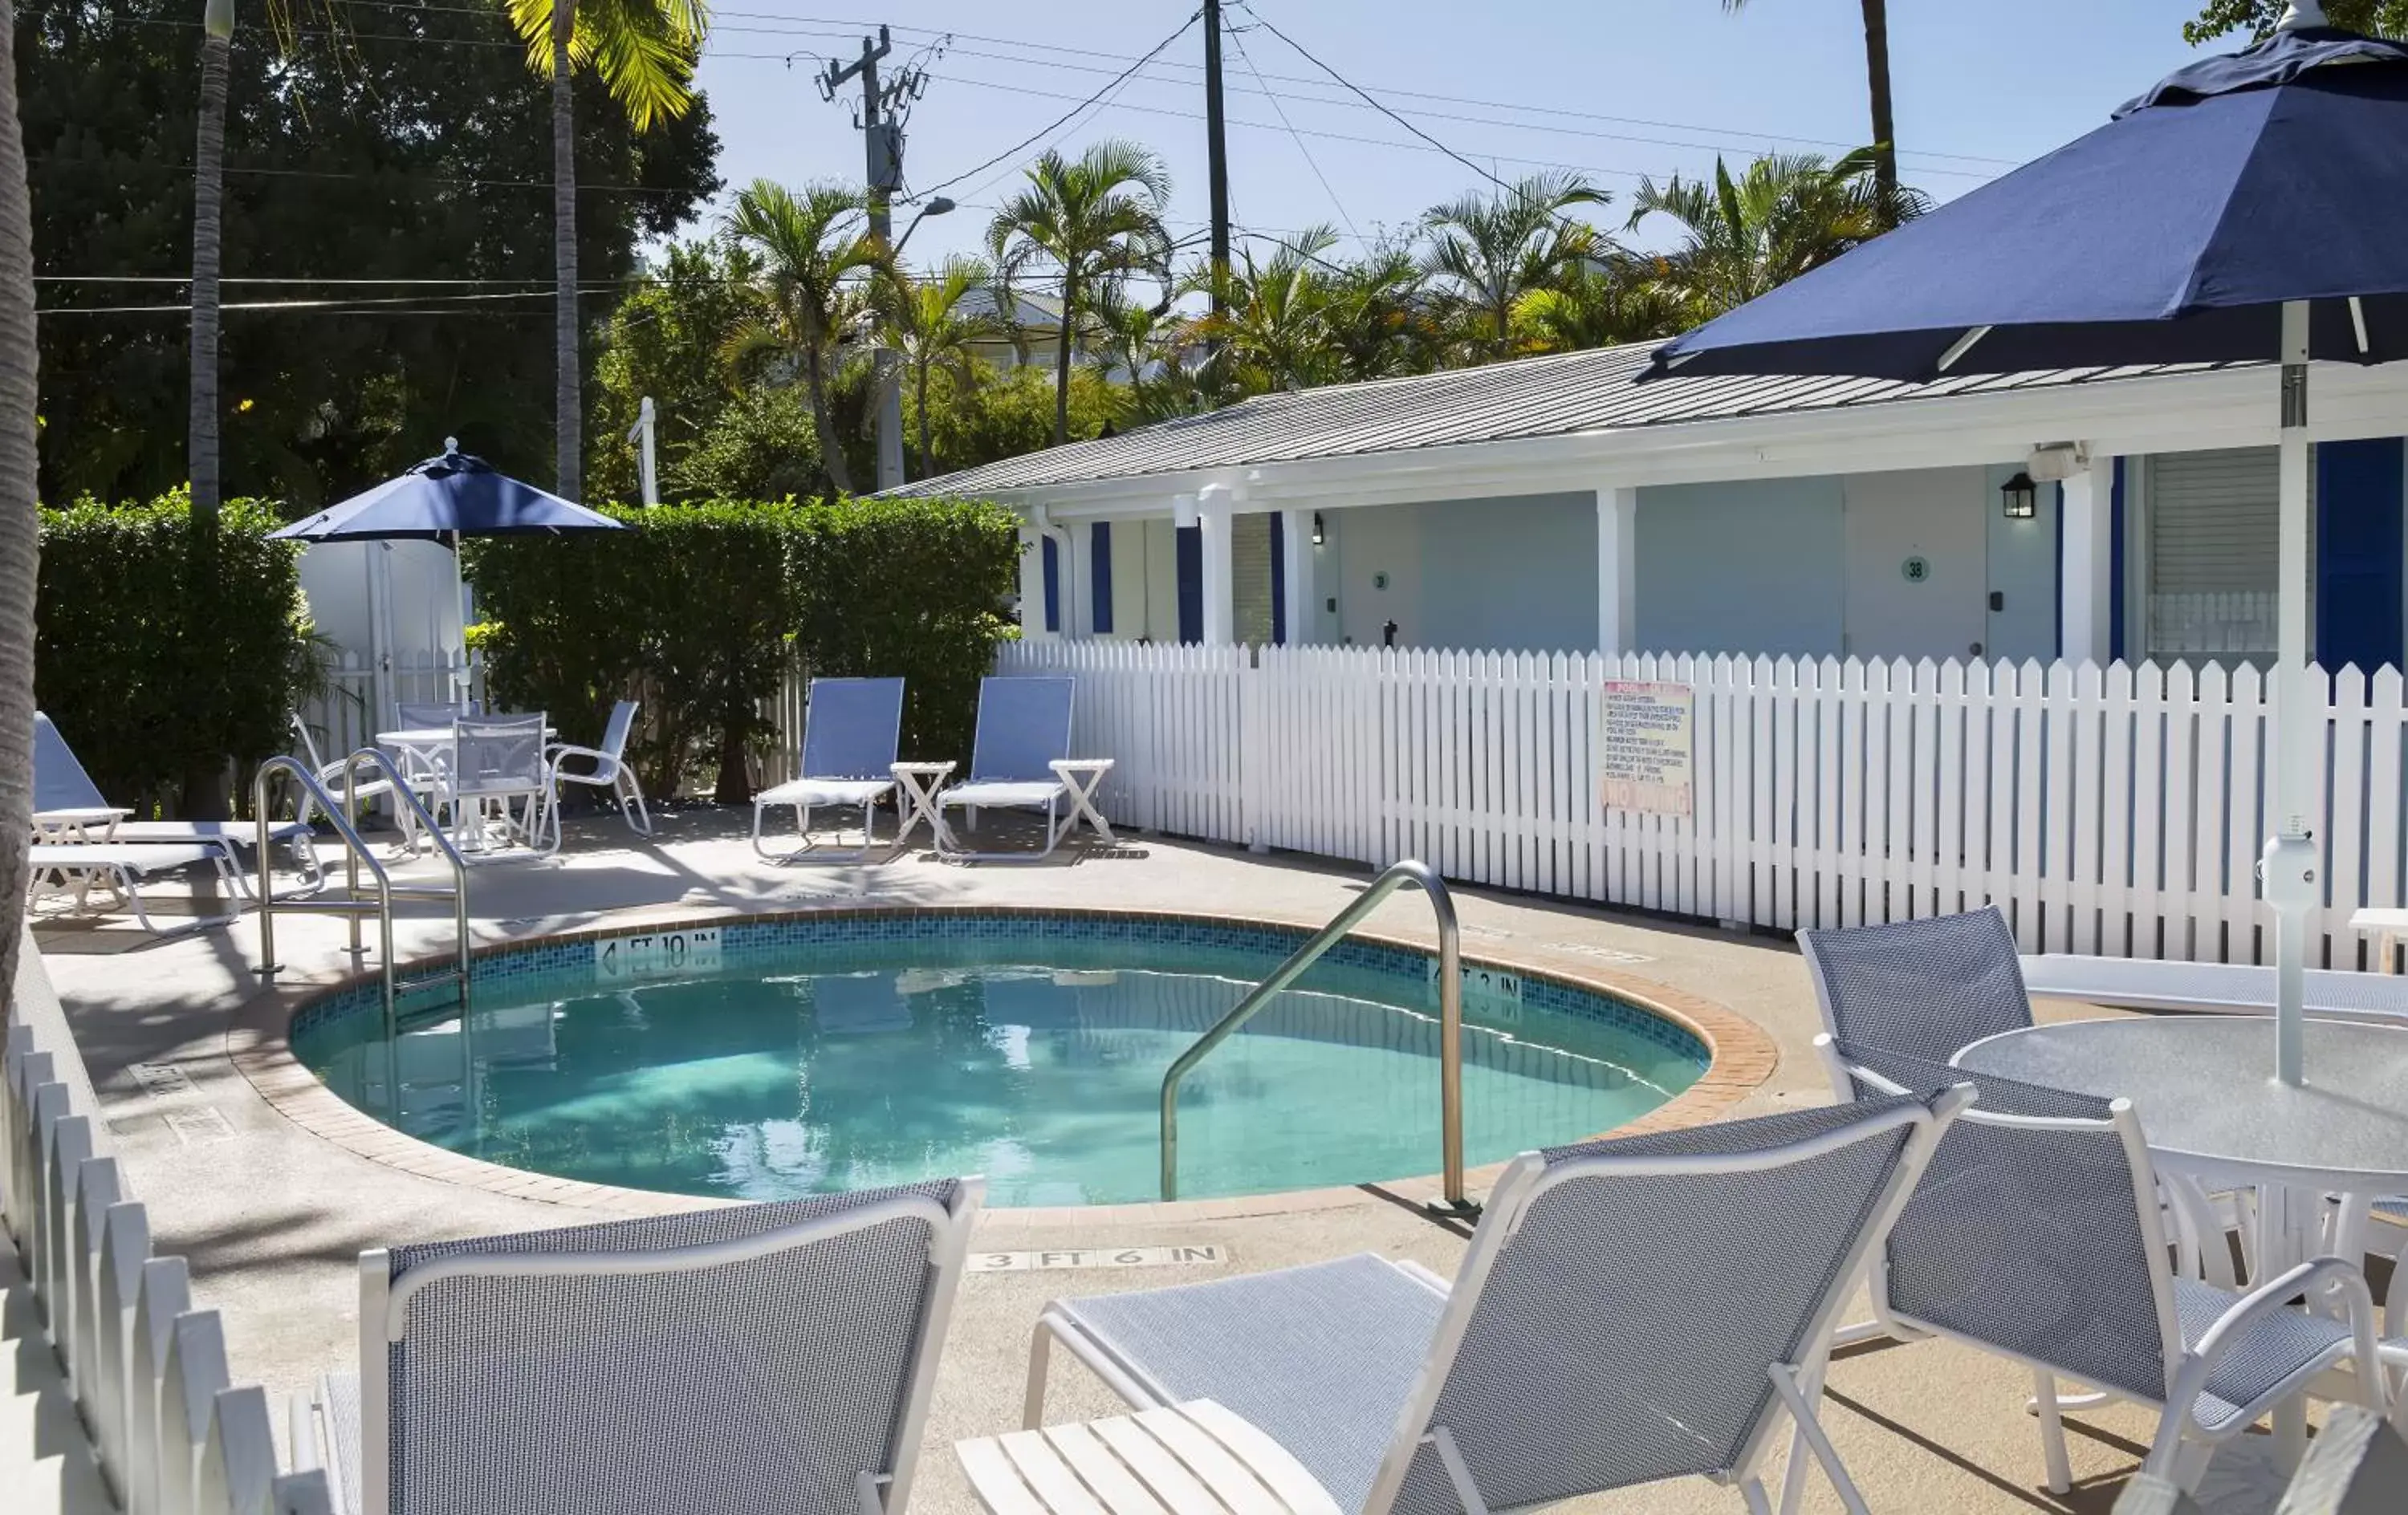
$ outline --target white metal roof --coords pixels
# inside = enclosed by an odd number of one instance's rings
[[[1974,376],[1919,385],[1869,379],[1775,377],[1675,377],[1638,385],[1654,343],[1533,358],[1418,376],[1262,395],[1223,409],[1030,453],[914,483],[893,493],[973,495],[1326,459],[1417,452],[1468,445],[1904,404],[1938,398],[2056,389],[2204,370],[2202,366],[2091,368],[2033,374]]]

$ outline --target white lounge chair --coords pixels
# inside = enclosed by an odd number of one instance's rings
[[[877,804],[892,795],[897,785],[892,770],[898,752],[905,683],[901,678],[828,678],[811,679],[807,694],[805,731],[796,779],[755,794],[752,843],[757,854],[773,863],[789,864],[821,852],[810,836],[810,814],[814,808],[861,808],[864,840],[856,851],[826,853],[826,861],[846,862],[864,860],[875,845],[874,824]],[[762,838],[766,813],[778,807],[794,808],[799,847],[784,853],[772,852]]]
[[[1870,1098],[1971,1079],[1979,1096],[1942,1140],[1919,1190],[1893,1228],[1869,1290],[1877,1317],[1900,1340],[1933,1334],[1999,1353],[2032,1368],[2049,1490],[2065,1494],[2071,1479],[2055,1381],[2060,1375],[2175,1418],[2157,1438],[2165,1448],[2186,1442],[2176,1482],[2194,1483],[2214,1449],[2298,1394],[2328,1369],[2348,1364],[2371,1404],[2383,1405],[2372,1299],[2356,1264],[2337,1257],[2315,1258],[2241,1293],[2173,1273],[2153,1160],[2129,1104],[1964,1072],[1928,1060],[1841,1043],[1825,1034],[1815,1042],[1828,1067]],[[2347,1305],[2346,1320],[2289,1308],[2304,1293],[2328,1293]]]
[[[198,845],[222,852],[228,866],[220,871],[242,898],[251,896],[238,850],[255,844],[259,830],[254,822],[238,821],[135,821],[131,808],[109,805],[47,714],[37,712],[35,718],[35,772],[34,820],[37,839],[49,845],[88,845],[92,843]],[[315,888],[323,880],[312,843],[314,834],[305,819],[270,823],[269,840],[285,845],[306,888]]]
[[[1076,809],[1067,818],[1060,813],[1071,788],[1055,765],[1069,761],[1075,680],[1068,678],[990,677],[982,680],[968,778],[939,793],[934,830],[939,855],[954,862],[1034,862],[1049,856],[1078,817]],[[975,811],[986,808],[1042,808],[1047,822],[1045,845],[1038,851],[977,852],[962,851],[943,814],[955,808]]]
[[[294,1405],[295,1465],[327,1469],[337,1509],[351,1515],[902,1515],[982,1185],[962,1179],[803,1200],[373,1251],[361,1255],[361,1372],[329,1377]]]
[[[1049,1343],[1058,1340],[1130,1404],[1147,1409],[1208,1399],[1240,1417],[1293,1455],[1347,1515],[1524,1509],[1588,1494],[1699,1475],[1744,1490],[1752,1510],[1769,1509],[1761,1477],[1784,1419],[1797,1426],[1850,1512],[1867,1510],[1815,1416],[1828,1327],[1970,1090],[1866,1102],[1522,1154],[1499,1180],[1452,1285],[1425,1269],[1376,1254],[1163,1290],[1055,1301],[1039,1317],[1024,1421],[1041,1424]]]
[[[79,912],[89,908],[89,894],[95,885],[108,889],[147,933],[165,936],[231,922],[234,913],[198,917],[163,928],[152,921],[139,889],[144,879],[208,864],[236,899],[247,893],[226,847],[198,842],[94,842],[34,844],[30,856],[31,895],[70,894]]]
[[[640,704],[634,700],[620,700],[613,707],[598,749],[556,742],[546,749],[548,796],[545,811],[547,840],[542,847],[547,855],[556,853],[562,844],[562,783],[609,790],[617,802],[629,829],[641,837],[652,836],[650,814],[636,773],[624,756]],[[591,765],[583,771],[574,771],[564,765],[571,760]]]

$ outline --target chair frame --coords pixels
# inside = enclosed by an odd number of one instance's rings
[[[2166,1395],[2155,1401],[2109,1385],[2095,1385],[2094,1394],[2157,1409],[2163,1418],[2157,1440],[2166,1448],[2160,1474],[2181,1458],[2184,1485],[2196,1481],[2214,1448],[2246,1431],[2258,1418],[2300,1394],[2339,1360],[2319,1360],[2295,1372],[2251,1404],[2225,1429],[2205,1432],[2191,1417],[2191,1407],[2245,1328],[2305,1293],[2334,1289],[2349,1310],[2353,1332],[2350,1353],[2362,1401],[2380,1412],[2386,1395],[2376,1343],[2372,1294],[2358,1265],[2337,1256],[2312,1259],[2253,1287],[2221,1316],[2194,1348],[2186,1345],[2175,1304],[2172,1268],[2152,1262],[2150,1280],[2164,1357]],[[2049,1490],[2062,1494],[2071,1488],[2070,1460],[2055,1383],[2057,1376],[2076,1379],[2072,1371],[1890,1308],[1885,1251],[1875,1255],[1868,1274],[1868,1291],[1877,1322],[1901,1340],[1938,1336],[2031,1367]],[[2111,1100],[2108,1128],[2116,1133],[2131,1169],[2135,1209],[2146,1255],[2154,1261],[2172,1255],[2154,1162],[2129,1100]],[[2079,1118],[2025,1116],[1981,1109],[1978,1105],[1960,1117],[1969,1123],[2007,1130],[2099,1132],[2101,1122]],[[1885,1093],[1908,1093],[1874,1070],[1849,1065],[1828,1032],[1814,1042],[1835,1079],[1853,1088],[1853,1079]]]
[[[152,921],[141,893],[141,879],[151,872],[112,854],[121,850],[137,852],[173,852],[184,855],[166,866],[180,867],[207,861],[214,869],[217,880],[236,902],[253,897],[225,849],[201,841],[189,842],[50,844],[29,860],[27,906],[47,895],[73,895],[73,914],[89,913],[89,894],[95,884],[109,890],[122,911],[132,915],[144,932],[162,939],[231,923],[240,917],[239,908],[229,913],[197,917],[164,927]],[[66,854],[89,850],[91,860],[71,859]]]
[[[609,790],[630,830],[641,838],[652,836],[652,823],[638,775],[624,758],[624,750],[641,704],[632,699],[615,703],[601,749],[555,741],[545,749],[547,798],[537,823],[538,847],[546,857],[555,855],[563,844],[563,796],[560,786],[568,783]],[[608,747],[609,730],[617,725],[620,708],[628,710],[626,724],[614,751]],[[564,765],[571,759],[594,764],[591,772],[572,772]]]
[[[902,1515],[908,1503],[942,1351],[983,1192],[982,1179],[959,1179],[950,1205],[925,1195],[900,1195],[778,1229],[721,1242],[645,1251],[449,1253],[394,1279],[388,1249],[360,1253],[360,1510],[351,1515],[389,1515],[392,1413],[388,1370],[391,1348],[408,1340],[409,1298],[430,1285],[452,1278],[640,1277],[692,1272],[767,1256],[900,1220],[918,1219],[928,1225],[931,1277],[924,1296],[917,1349],[897,1422],[898,1465],[884,1470],[862,1469],[855,1479],[861,1515]],[[351,1450],[296,1433],[332,1471]],[[315,1418],[296,1411],[296,1430],[308,1430]]]
[[[1411,1263],[1395,1265],[1445,1295],[1447,1303],[1363,1508],[1351,1515],[1390,1515],[1422,1445],[1432,1444],[1468,1515],[1491,1515],[1446,1426],[1431,1423],[1451,1367],[1467,1336],[1484,1287],[1500,1254],[1536,1202],[1554,1188],[1574,1180],[1719,1175],[1766,1171],[1828,1154],[1895,1127],[1914,1127],[1878,1200],[1809,1319],[1795,1362],[1772,1364],[1770,1371],[1777,1402],[1852,1515],[1870,1512],[1815,1413],[1835,1316],[1881,1252],[1881,1245],[1914,1191],[1942,1135],[1973,1097],[1970,1086],[1942,1092],[1929,1106],[1909,1105],[1875,1118],[1774,1148],[1737,1154],[1593,1155],[1550,1165],[1539,1152],[1526,1152],[1513,1160],[1494,1190],[1453,1284]],[[1140,1408],[1166,1408],[1177,1402],[1167,1389],[1051,1303],[1034,1327],[1024,1424],[1041,1425],[1050,1342],[1056,1339],[1124,1400]],[[1768,1411],[1759,1416],[1729,1469],[1706,1475],[1720,1484],[1739,1487],[1755,1515],[1771,1510],[1762,1471],[1784,1416]]]
[[[807,692],[804,738],[796,753],[796,777],[789,783],[771,786],[754,794],[751,845],[757,856],[774,865],[786,865],[807,861],[840,865],[866,862],[876,849],[875,818],[879,804],[895,797],[900,783],[892,771],[899,752],[902,706],[908,693],[900,677],[891,679],[896,687],[896,743],[889,754],[885,778],[813,775],[804,771],[810,753],[811,722],[820,685],[839,682],[860,685],[888,682],[884,678],[813,678]],[[843,809],[856,806],[862,810],[863,838],[858,849],[843,850],[813,840],[809,819],[813,808]],[[772,851],[764,836],[767,812],[775,807],[794,809],[798,846],[789,851]],[[832,790],[850,789],[863,797],[796,800],[765,797],[816,782]],[[898,826],[895,846],[899,850],[901,806],[897,804]]]

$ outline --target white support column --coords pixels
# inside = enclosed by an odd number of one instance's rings
[[[1066,636],[1083,640],[1094,636],[1092,558],[1093,531],[1088,522],[1054,523],[1052,528],[1060,561],[1059,590],[1062,596],[1061,633]]]
[[[2112,650],[2114,459],[2096,456],[2062,482],[2060,656],[2070,662],[2107,665]]]
[[[1201,529],[1201,641],[1208,646],[1226,646],[1234,640],[1232,600],[1232,535],[1237,492],[1227,484],[1211,484],[1199,491],[1197,499],[1197,523]]]
[[[1637,489],[1618,487],[1597,490],[1598,533],[1598,650],[1608,656],[1636,650],[1635,599],[1635,526],[1640,496]]]
[[[1046,628],[1044,610],[1044,585],[1041,533],[1034,513],[1024,513],[1019,537],[1021,549],[1019,564],[1019,614],[1024,640],[1044,639],[1052,635]]]
[[[1283,520],[1283,539],[1285,555],[1285,601],[1283,609],[1288,646],[1304,646],[1312,642],[1315,623],[1317,550],[1312,540],[1314,513],[1308,509],[1287,509]]]

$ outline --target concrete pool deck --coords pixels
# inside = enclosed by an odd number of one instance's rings
[[[43,920],[36,933],[89,1065],[132,1190],[148,1203],[160,1251],[190,1257],[196,1302],[222,1312],[235,1381],[262,1381],[278,1403],[322,1370],[355,1366],[356,1253],[393,1242],[565,1225],[670,1203],[528,1175],[515,1184],[467,1158],[450,1159],[335,1107],[307,1126],[289,1113],[309,1094],[272,1055],[275,1025],[297,993],[259,988],[257,924],[249,917],[232,929],[155,943],[122,924]],[[1319,925],[1360,891],[1366,870],[1138,836],[1029,867],[951,867],[920,852],[871,866],[775,865],[755,858],[743,836],[745,818],[702,807],[665,815],[653,841],[639,844],[609,817],[575,823],[560,862],[486,867],[472,877],[471,922],[480,945],[594,926],[848,905],[970,905],[1174,910]],[[950,1451],[952,1440],[1015,1426],[1031,1324],[1046,1298],[1182,1281],[1375,1251],[1452,1273],[1466,1232],[1418,1212],[1424,1183],[1254,1200],[985,1213],[980,1252],[1031,1255],[967,1279],[940,1377],[915,1509],[954,1515],[973,1508]],[[2128,1406],[2069,1415],[2076,1489],[2062,1498],[2042,1490],[2039,1440],[2023,1405],[2029,1375],[1968,1350],[1929,1342],[1854,1351],[1833,1365],[1827,1422],[1876,1510],[2105,1510],[2143,1450],[2155,1419]],[[1811,1045],[1817,1019],[1801,961],[1784,942],[1557,903],[1458,889],[1465,951],[1627,984],[1675,1009],[1700,1005],[1737,1017],[1730,1077],[1698,1118],[1752,1114],[1828,1099]],[[333,983],[350,971],[339,921],[283,916],[277,923],[287,984]],[[1598,1510],[1735,1509],[1737,1495],[1695,1481],[1582,1503]],[[405,959],[449,950],[450,911],[418,906],[397,922]],[[1115,1403],[1073,1366],[1054,1375],[1053,1419],[1108,1413]],[[1404,941],[1430,940],[1427,907],[1403,893],[1381,906],[1369,928]],[[1110,1266],[1111,1255],[1140,1248],[1213,1248],[1211,1263]],[[2089,1007],[2042,1002],[2043,1020],[2105,1013]],[[1819,1481],[1808,1508],[1839,1508]]]

